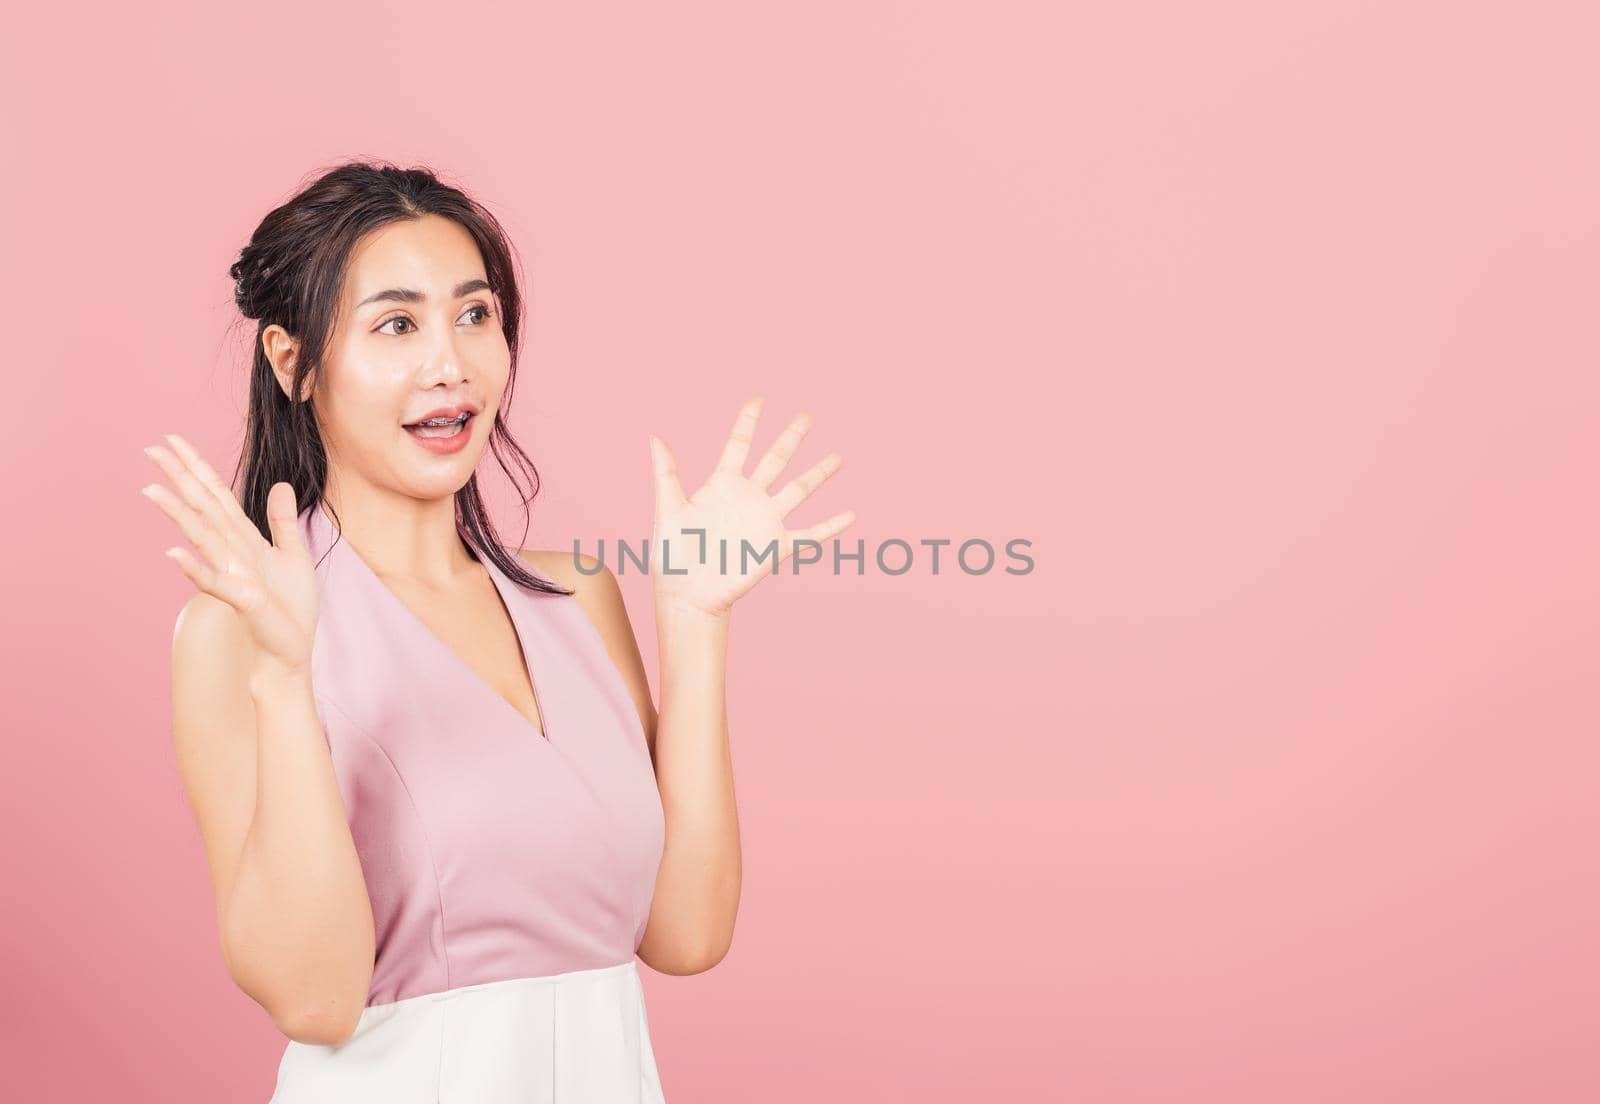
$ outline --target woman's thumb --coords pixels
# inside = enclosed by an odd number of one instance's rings
[[[267,519],[274,546],[280,550],[310,555],[303,534],[300,529],[293,486],[286,482],[279,482],[272,485],[268,492],[266,506]]]

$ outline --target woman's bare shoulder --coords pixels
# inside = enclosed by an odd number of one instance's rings
[[[518,554],[541,573],[568,589],[576,591],[580,597],[590,590],[602,571],[609,574],[609,568],[596,558],[585,554],[558,549],[518,549]]]

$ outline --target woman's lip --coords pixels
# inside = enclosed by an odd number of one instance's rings
[[[440,418],[457,418],[463,413],[474,415],[478,412],[478,408],[468,402],[450,407],[439,408],[420,416],[411,423],[401,423],[405,425],[412,425]]]

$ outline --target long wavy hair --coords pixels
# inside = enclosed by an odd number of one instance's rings
[[[235,302],[244,319],[258,322],[252,357],[245,436],[233,482],[243,510],[269,542],[272,538],[266,515],[267,493],[277,481],[291,484],[299,513],[323,501],[328,463],[314,403],[314,384],[321,371],[353,249],[364,236],[386,224],[432,214],[449,218],[468,230],[480,250],[510,352],[511,368],[505,392],[491,429],[488,445],[521,496],[525,517],[540,485],[537,470],[504,423],[514,391],[523,309],[509,237],[487,209],[425,167],[402,168],[385,162],[353,161],[326,172],[263,218],[228,271],[235,282]],[[521,586],[541,593],[573,594],[531,573],[518,555],[503,548],[487,515],[475,472],[455,497],[457,528],[475,561],[480,550]],[[299,342],[290,397],[279,384],[260,338],[273,323],[281,326]],[[523,471],[526,489],[507,459]]]

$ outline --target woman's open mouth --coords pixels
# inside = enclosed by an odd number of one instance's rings
[[[423,422],[407,424],[403,427],[421,447],[435,454],[446,454],[455,452],[466,446],[471,437],[470,422],[476,415],[471,411],[463,411],[458,417],[442,419],[430,419]]]

